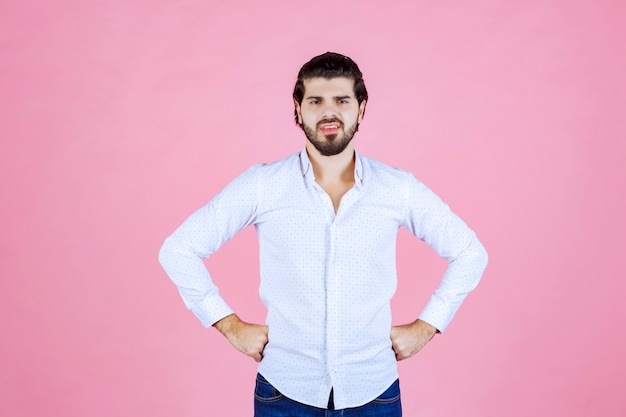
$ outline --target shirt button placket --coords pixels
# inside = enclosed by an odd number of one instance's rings
[[[328,361],[328,371],[332,383],[336,373],[339,350],[340,329],[339,322],[340,291],[339,284],[340,284],[335,262],[337,247],[337,238],[338,230],[337,221],[336,217],[330,226],[329,234],[330,240],[328,264],[327,289],[326,300],[327,298],[327,327],[326,331],[327,337]]]

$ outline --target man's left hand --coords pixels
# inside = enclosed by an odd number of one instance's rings
[[[399,326],[393,326],[391,330],[391,335],[392,347],[396,355],[398,361],[409,358],[421,350],[434,336],[438,332],[435,327],[419,319],[412,323]]]

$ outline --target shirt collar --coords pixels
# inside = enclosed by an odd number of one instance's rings
[[[300,162],[302,173],[305,177],[309,175],[310,172],[311,176],[313,172],[311,163],[307,152],[305,147],[300,153]]]
[[[314,180],[314,176],[312,166],[305,147],[300,153],[300,163],[303,176],[308,177],[310,176]],[[363,167],[360,155],[355,150],[355,170],[354,175],[356,184],[361,185],[363,176]]]

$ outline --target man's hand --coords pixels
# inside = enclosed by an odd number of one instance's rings
[[[219,330],[237,350],[251,357],[258,363],[262,360],[264,348],[268,341],[268,326],[247,323],[240,320],[237,315],[231,314],[216,322],[213,326]]]
[[[393,326],[391,330],[391,335],[392,347],[396,355],[398,361],[409,358],[421,350],[434,336],[438,331],[435,327],[419,319],[412,323],[399,326]]]

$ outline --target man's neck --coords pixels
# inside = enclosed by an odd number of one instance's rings
[[[351,143],[340,154],[329,156],[321,155],[313,145],[307,142],[306,150],[312,165],[316,181],[320,184],[324,183],[343,182],[354,182],[355,154],[354,148]]]

